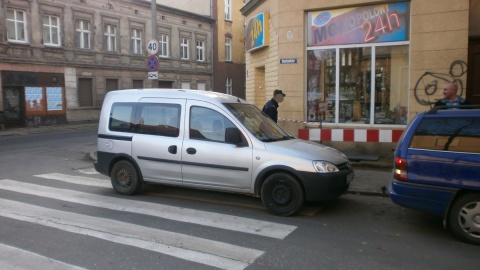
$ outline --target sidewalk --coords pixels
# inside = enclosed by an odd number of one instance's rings
[[[392,174],[393,158],[385,158],[374,161],[368,161],[364,160],[360,161],[352,161],[351,163],[355,173],[355,177],[351,184],[348,192],[354,194],[376,196],[383,196],[382,187],[386,186],[389,184]],[[99,123],[71,123],[71,124],[48,126],[18,128],[6,129],[2,131],[0,129],[0,140],[5,137],[26,135],[31,134],[38,134],[51,133],[68,130],[97,129]],[[96,159],[96,149],[91,148],[90,157],[94,162]]]

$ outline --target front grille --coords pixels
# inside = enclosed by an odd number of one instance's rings
[[[340,171],[344,171],[351,170],[351,167],[350,162],[347,162],[337,165],[337,167]]]

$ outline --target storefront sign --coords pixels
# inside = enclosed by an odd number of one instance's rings
[[[407,2],[392,3],[369,6],[312,12],[308,12],[308,46],[324,46],[329,45],[352,44],[374,43],[400,41],[404,41],[408,40],[409,6]]]
[[[269,45],[269,17],[268,13],[261,13],[250,19],[246,31],[246,51],[249,52],[262,48]]]
[[[297,64],[298,60],[297,62],[297,58],[283,58],[281,59],[280,60],[280,64]]]

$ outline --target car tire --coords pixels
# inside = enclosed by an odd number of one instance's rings
[[[480,245],[480,193],[469,193],[458,198],[453,204],[448,216],[449,222],[449,226],[454,235],[463,240],[470,243]]]
[[[111,181],[112,185],[116,192],[125,195],[132,195],[136,193],[141,189],[142,183],[139,178],[136,168],[132,164],[130,161],[123,160],[116,163],[113,168],[111,174]]]
[[[280,216],[289,216],[294,214],[303,206],[304,200],[304,193],[302,187],[295,177],[285,173],[275,173],[266,178],[266,179],[262,185],[261,194],[262,203],[270,213]]]

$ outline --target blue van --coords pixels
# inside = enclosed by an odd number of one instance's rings
[[[388,194],[394,203],[409,208],[424,211],[443,218],[445,226],[450,228],[457,237],[469,243],[480,244],[480,105],[468,105],[455,107],[436,107],[427,112],[418,114],[407,127],[399,141],[395,153],[393,178],[387,190]]]

